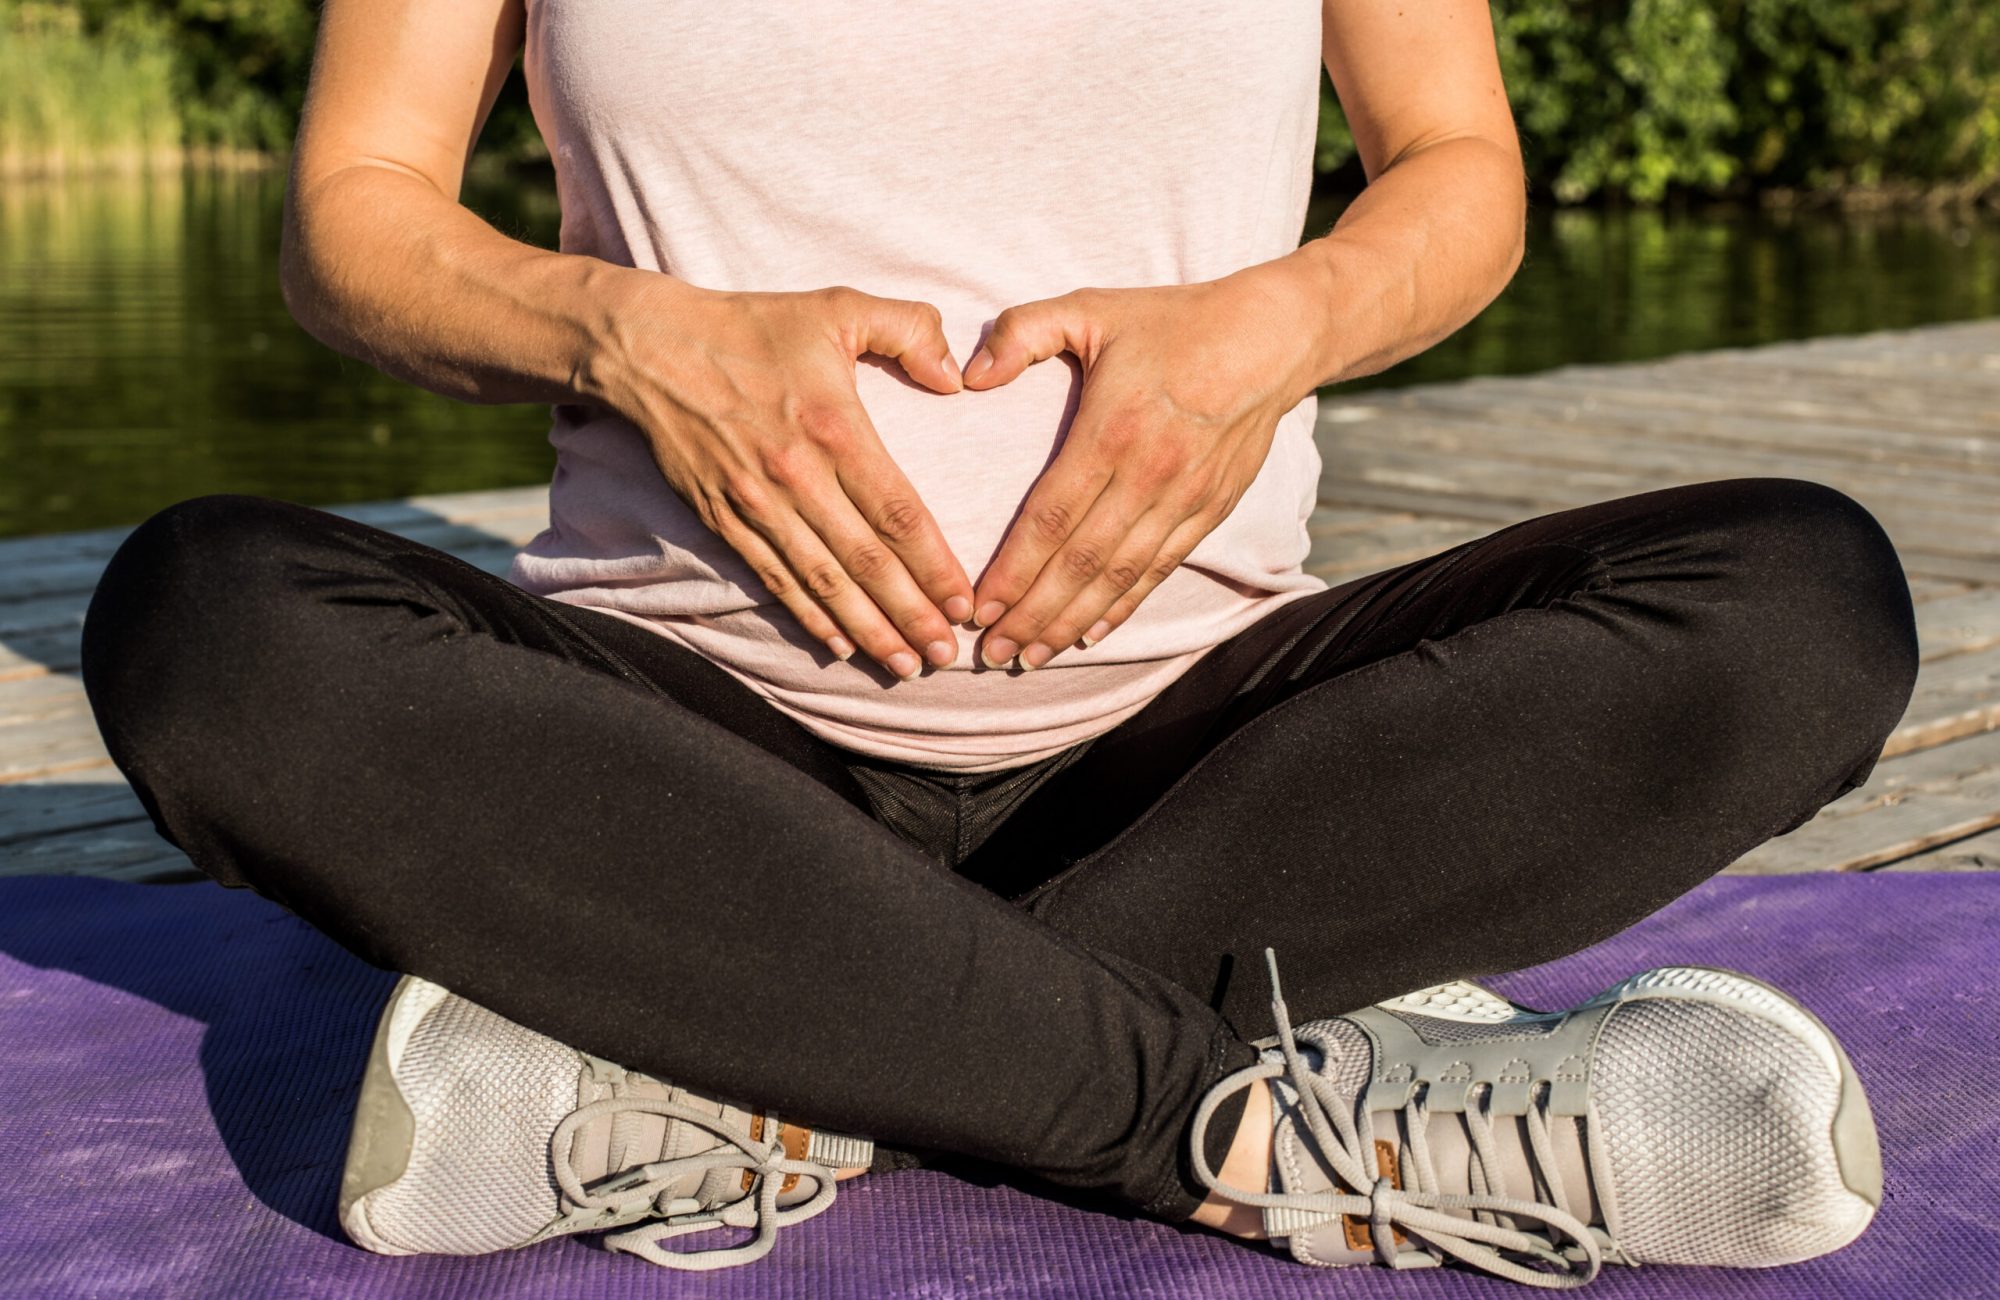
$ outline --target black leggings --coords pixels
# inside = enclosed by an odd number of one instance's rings
[[[1864,780],[1911,695],[1917,660],[1910,594],[1891,544],[1867,510],[1836,490],[1804,480],[1745,478],[1667,489],[1548,515],[1291,603],[1212,651],[1147,707],[1103,737],[1023,770],[958,777],[874,761],[816,739],[703,658],[617,617],[533,597],[445,553],[315,509],[248,495],[196,497],[155,514],[121,545],[95,593],[84,628],[83,677],[107,746],[163,834],[223,884],[255,888],[374,964],[427,977],[524,1025],[623,1064],[905,1150],[968,1155],[1183,1219],[1200,1200],[1181,1148],[1198,1099],[1270,1031],[1261,949],[1276,948],[1295,1017],[1324,1018],[1416,987],[1553,960],[1625,928]]]

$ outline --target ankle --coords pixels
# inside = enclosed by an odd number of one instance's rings
[[[1215,1171],[1222,1185],[1260,1192],[1267,1187],[1272,1148],[1273,1114],[1268,1082],[1259,1080],[1246,1089],[1246,1103],[1228,1153],[1221,1167]],[[1262,1213],[1258,1209],[1228,1201],[1212,1190],[1189,1220],[1243,1238],[1263,1238]]]

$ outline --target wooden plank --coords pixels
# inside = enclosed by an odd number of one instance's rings
[[[80,679],[64,674],[45,674],[0,683],[0,745],[19,729],[55,720],[79,715],[87,721],[90,717],[88,703]]]
[[[1551,373],[1531,378],[1532,393],[1551,399],[1587,394],[1589,403],[1605,408],[1636,406],[1659,410],[1670,421],[1708,413],[1822,428],[1843,442],[1858,434],[1887,430],[1915,438],[1965,436],[1992,456],[1993,419],[2000,408],[2000,376],[1962,375],[1941,383],[1935,375],[1883,366],[1870,373],[1858,366],[1812,367],[1765,358],[1762,362],[1709,361],[1670,363],[1644,370],[1609,369]]]
[[[1816,816],[1826,820],[1863,815],[1905,799],[1912,791],[1948,788],[1971,773],[2000,768],[2000,730],[1959,738],[1941,745],[1882,758],[1864,786],[1826,805]]]
[[[1906,573],[1986,585],[2000,584],[2000,564],[1990,559],[1949,556],[1917,551],[1902,555]]]
[[[423,512],[405,512],[398,517],[378,511],[378,517],[393,518],[398,525],[390,530],[411,540],[451,552],[488,549],[496,545],[520,546],[545,527],[545,515],[539,510],[487,515],[472,521],[451,520]],[[61,593],[86,593],[94,588],[110,555],[79,555],[33,562],[10,563],[4,549],[0,549],[0,602],[14,602]],[[0,620],[5,618],[4,608],[0,608]]]
[[[461,523],[489,520],[501,516],[547,514],[548,484],[536,484],[519,487],[422,495],[380,501],[323,507],[331,512],[400,532],[403,528],[398,521],[411,515]]]
[[[1813,455],[1822,459],[1933,470],[1962,467],[1973,473],[1989,474],[1997,453],[1982,429],[1965,425],[1930,431],[1884,417],[1866,423],[1840,422],[1711,393],[1691,408],[1665,404],[1647,389],[1625,395],[1604,384],[1549,392],[1547,381],[1539,381],[1544,391],[1512,393],[1479,388],[1456,393],[1426,390],[1389,415],[1474,425],[1505,417],[1529,426],[1585,432],[1633,432],[1652,435],[1668,445],[1723,449],[1748,447]]]
[[[1687,359],[1704,359],[1709,365],[1745,364],[1752,366],[1776,365],[1808,370],[1906,375],[1932,372],[1975,379],[1985,375],[2000,380],[2000,368],[1993,365],[1993,357],[2000,354],[2000,342],[1990,318],[1964,324],[1977,327],[1954,332],[1954,325],[1917,327],[1903,337],[1856,335],[1824,336],[1812,339],[1682,354]]]
[[[87,707],[13,726],[0,727],[0,784],[41,776],[49,776],[107,764],[111,761]]]
[[[1323,449],[1322,499],[1328,477],[1424,489],[1439,493],[1441,504],[1430,513],[1450,513],[1449,501],[1464,496],[1532,501],[1545,510],[1573,507],[1667,487],[1704,482],[1711,478],[1690,465],[1680,469],[1637,469],[1618,463],[1530,463],[1498,453],[1489,446],[1468,444],[1450,452],[1431,452],[1384,430],[1359,431],[1352,427]],[[1878,486],[1855,492],[1902,549],[2000,562],[2000,516],[1987,497],[1908,499]]]
[[[1653,360],[1600,365],[1567,365],[1546,373],[1559,376],[1586,373],[1613,377],[1669,377],[1735,368],[1762,374],[1774,371],[1799,371],[1815,378],[1849,375],[1894,380],[1918,376],[1950,377],[1953,391],[1988,386],[2000,379],[2000,333],[1991,318],[1976,321],[1917,327],[1911,330],[1839,336],[1707,350]]]
[[[1976,587],[1918,603],[1915,608],[1922,656],[1927,660],[2000,646],[2000,587]]]
[[[1967,583],[1948,579],[1933,578],[1922,575],[1906,575],[1911,591],[1913,602],[1919,604],[1949,596],[1962,594],[1975,589]]]
[[[1306,566],[1307,571],[1321,577],[1342,576],[1382,569],[1426,557],[1492,531],[1488,525],[1466,521],[1431,518],[1410,518],[1360,533],[1341,534],[1316,540]]]
[[[1986,831],[1888,864],[1878,869],[1886,871],[2000,871],[2000,829]]]
[[[75,672],[80,664],[80,628],[67,629],[21,634],[0,640],[0,683],[51,672]]]
[[[0,854],[7,846],[56,834],[146,819],[146,812],[118,769],[107,765],[65,775],[0,784]]]
[[[502,545],[470,548],[454,552],[458,557],[495,576],[505,577],[511,567],[512,561],[519,549],[511,543]]]
[[[530,535],[541,526],[525,527],[536,516],[547,516],[547,485],[432,495],[320,507],[327,511],[401,533],[408,527],[437,523],[476,524],[490,520],[510,537],[520,534]],[[119,527],[0,540],[0,570],[88,558],[107,560],[133,527]]]
[[[1992,416],[1980,415],[1925,416],[1926,406],[1895,412],[1870,411],[1850,403],[1819,403],[1772,391],[1767,381],[1734,391],[1715,377],[1689,374],[1678,384],[1663,383],[1661,374],[1621,375],[1615,371],[1470,380],[1415,389],[1394,400],[1374,404],[1408,412],[1478,421],[1500,411],[1519,419],[1590,428],[1622,425],[1658,431],[1663,438],[1790,445],[1829,454],[1937,465],[1991,464],[2000,450],[1994,443]]]
[[[1397,486],[1363,481],[1359,479],[1322,475],[1318,498],[1323,503],[1346,504],[1384,509],[1401,509],[1417,514],[1445,514],[1481,521],[1493,526],[1504,526],[1547,511],[1533,502],[1488,496],[1448,495],[1422,487]]]
[[[1893,761],[1884,759],[1865,786],[1837,803],[1864,797],[1834,816],[1833,805],[1802,827],[1755,848],[1728,869],[1735,874],[1782,874],[1827,870],[1867,870],[1890,864],[2000,825],[2000,738],[1981,736],[1977,747],[1955,754],[1929,753],[1922,773],[1897,773]],[[1943,776],[1928,775],[1948,765],[1959,770]],[[1878,781],[1892,793],[1877,796]]]
[[[36,874],[84,875],[141,881],[164,874],[192,871],[193,867],[185,855],[161,838],[149,822],[134,821],[60,833],[0,847],[0,877]]]
[[[2000,649],[1989,649],[1938,659],[1922,666],[1909,707],[1884,749],[1888,757],[1942,744],[1955,739],[2000,728]]]
[[[132,530],[132,525],[110,528],[51,534],[20,538],[0,539],[0,568],[10,569],[31,567],[85,558],[107,559]]]
[[[1326,436],[1329,443],[1360,449],[1379,446],[1410,453],[1421,451],[1448,457],[1479,455],[1527,464],[1589,470],[1604,469],[1688,479],[1768,476],[1813,479],[1884,506],[1921,508],[1939,502],[1972,513],[1978,525],[2000,533],[2000,521],[1992,520],[1992,503],[2000,494],[2000,472],[1977,472],[1966,467],[1922,468],[1901,464],[1892,467],[1789,449],[1774,450],[1754,445],[1711,446],[1676,443],[1642,430],[1535,426],[1502,413],[1477,423],[1435,420],[1415,412],[1392,419],[1340,426]]]
[[[1411,516],[1404,512],[1394,512],[1351,507],[1321,506],[1314,510],[1308,521],[1308,534],[1315,539],[1342,533],[1364,532],[1388,524],[1407,522]]]
[[[1540,470],[1476,455],[1432,456],[1374,447],[1349,446],[1326,449],[1319,495],[1323,502],[1471,518],[1519,519],[1681,483],[1702,482],[1701,476],[1634,475],[1612,470]],[[1895,541],[1907,571],[1962,580],[2000,583],[2000,536],[1982,537],[1989,525],[1967,522],[1991,513],[1938,507],[1922,510],[1893,511],[1871,507]]]
[[[68,628],[80,629],[88,602],[88,592],[66,592],[57,594],[0,603],[0,639],[11,641],[19,636]]]

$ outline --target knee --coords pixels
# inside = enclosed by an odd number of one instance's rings
[[[1731,481],[1732,491],[1716,504],[1715,523],[1733,559],[1743,617],[1733,621],[1743,642],[1737,650],[1761,689],[1818,719],[1823,740],[1836,734],[1862,749],[1877,748],[1900,720],[1914,687],[1919,655],[1911,593],[1896,549],[1877,519],[1854,498],[1831,486],[1803,479],[1763,478]]]
[[[135,528],[116,549],[96,585],[83,623],[86,658],[106,659],[91,650],[133,649],[155,639],[202,640],[204,627],[238,613],[250,603],[230,599],[235,592],[267,587],[289,551],[300,507],[266,497],[237,494],[211,494],[184,500],[158,511]]]
[[[1851,496],[1828,485],[1801,479],[1753,479],[1734,521],[1735,540],[1748,574],[1769,606],[1768,625],[1782,624],[1802,641],[1817,641],[1885,686],[1913,681],[1919,656],[1911,594],[1901,560],[1889,536],[1871,512]]]
[[[125,538],[106,565],[86,610],[81,639],[81,676],[105,739],[118,759],[122,739],[149,730],[148,720],[168,718],[183,732],[202,711],[177,708],[207,688],[245,648],[264,641],[256,622],[277,616],[285,587],[281,574],[299,507],[269,498],[236,494],[212,494],[181,501],[150,516]]]

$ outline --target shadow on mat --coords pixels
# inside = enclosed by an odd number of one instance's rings
[[[206,1026],[197,1058],[218,1135],[249,1191],[271,1209],[315,1233],[345,1244],[336,1219],[337,1190],[354,1102],[378,1015],[396,976],[366,965],[294,917],[250,893],[203,883],[161,886],[35,877],[0,881],[1,952],[31,966],[68,972],[133,995]],[[1119,1203],[1043,1182],[1023,1172],[942,1153],[924,1153],[922,1166],[981,1187],[1009,1186],[1036,1197],[1122,1220],[1142,1217]],[[1184,1234],[1208,1235],[1203,1228],[1157,1224]]]
[[[207,1026],[198,1052],[207,1102],[223,1145],[249,1190],[269,1208],[313,1231],[344,1243],[335,1219],[337,1188],[351,1114],[374,1025],[395,976],[366,966],[293,917],[249,895],[207,884],[147,886],[90,880],[27,878],[0,882],[10,920],[0,950],[28,965],[65,971],[139,997]],[[61,911],[40,925],[33,914]]]
[[[249,1189],[269,1207],[310,1229],[345,1242],[334,1221],[337,1187],[352,1108],[377,1013],[395,977],[369,968],[288,915],[211,885],[174,846],[159,836],[127,784],[112,780],[0,784],[0,876],[7,900],[24,900],[41,885],[55,885],[58,897],[83,900],[106,886],[103,881],[49,881],[47,876],[107,873],[174,884],[144,908],[106,898],[79,926],[80,900],[43,925],[23,924],[17,908],[0,907],[0,949],[31,965],[64,970],[135,995],[207,1025],[199,1060],[217,1130]],[[501,572],[515,547],[503,534],[406,502],[337,506]],[[0,643],[49,669],[51,678],[77,673],[84,597],[44,600],[42,622],[15,620]],[[79,562],[102,566],[129,528],[91,536]],[[256,954],[253,971],[228,956],[237,949]],[[244,928],[273,926],[288,933],[245,936]]]

